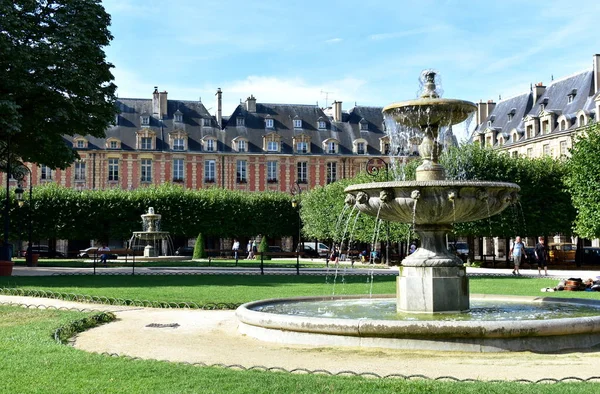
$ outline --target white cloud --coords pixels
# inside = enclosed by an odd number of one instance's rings
[[[333,38],[331,39],[325,40],[325,43],[329,44],[338,43],[344,40],[341,38],[339,38],[335,37],[337,38]]]

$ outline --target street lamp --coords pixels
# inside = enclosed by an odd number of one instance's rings
[[[290,194],[292,195],[292,199],[291,203],[293,208],[299,207],[300,197],[302,190],[297,180],[296,182],[291,185],[290,190]],[[298,229],[297,260],[297,273],[299,276],[299,257],[301,241],[301,223],[300,212],[298,208]]]
[[[26,264],[31,267],[32,263],[32,210],[33,206],[32,193],[32,173],[30,169],[25,166],[21,167],[28,171],[29,179],[28,185],[29,189],[29,195],[28,218],[28,245],[26,255]],[[15,190],[16,199],[18,203],[19,207],[23,207],[24,203],[23,195],[24,191],[22,187],[20,181],[18,186]]]
[[[389,181],[389,164],[384,160],[380,158],[373,158],[368,160],[366,164],[366,171],[368,175],[375,177],[378,175],[381,168],[385,168],[385,178],[386,182]],[[390,243],[389,221],[386,221],[386,262],[388,266],[390,263],[389,255]]]

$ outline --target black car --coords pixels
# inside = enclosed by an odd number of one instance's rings
[[[175,255],[178,256],[193,256],[194,251],[194,247],[186,246],[181,246],[175,251]]]
[[[600,248],[598,247],[584,247],[582,252],[581,255],[582,260],[581,264],[586,265],[600,265]]]
[[[313,247],[306,244],[299,246],[298,250],[300,253],[300,257],[305,258],[318,258],[320,257],[319,252],[314,249]]]
[[[43,258],[64,258],[67,256],[63,253],[52,249],[45,245],[33,245],[31,248],[31,254],[37,254]],[[23,257],[27,257],[27,250],[22,252]]]

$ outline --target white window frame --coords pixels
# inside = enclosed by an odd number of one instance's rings
[[[41,165],[40,168],[40,179],[43,180],[49,181],[52,180],[52,171],[49,167],[45,165]]]
[[[185,149],[185,139],[183,138],[174,138],[173,141],[173,150],[176,151],[184,151]]]
[[[204,118],[203,117],[202,122],[203,127],[210,127],[211,125],[211,119],[209,118]]]
[[[85,162],[81,161],[77,161],[76,163],[75,161],[75,169],[74,180],[77,181],[83,181],[84,183],[86,176],[86,167]]]
[[[274,128],[274,119],[270,118],[266,118],[268,119],[265,119],[265,127],[270,129]]]
[[[141,175],[140,180],[145,183],[152,182],[152,159],[141,159],[140,164],[141,162],[140,167]]]
[[[293,119],[293,127],[296,129],[301,129],[302,127],[302,120],[300,119]]]
[[[240,184],[242,183],[246,183],[248,182],[247,171],[247,161],[245,160],[237,160],[236,163],[236,183]]]
[[[267,141],[267,151],[270,152],[279,152],[279,142],[277,141]]]
[[[140,149],[143,150],[152,150],[152,137],[141,137],[140,140]]]
[[[308,163],[304,161],[302,162],[298,162],[297,165],[297,179],[298,183],[304,183],[304,184],[308,183]]]
[[[267,161],[267,182],[270,183],[274,183],[278,182],[278,175],[277,166],[278,162],[276,161]]]
[[[173,161],[173,181],[183,181],[185,176],[184,174],[184,170],[185,166],[183,158],[174,158]]]
[[[119,147],[118,141],[112,140],[110,141],[109,142],[109,149],[118,149]]]
[[[362,155],[366,154],[367,150],[366,147],[366,143],[364,142],[357,142],[356,146],[356,150],[357,154],[362,154]]]
[[[308,142],[304,141],[299,141],[296,143],[296,147],[297,153],[301,153],[304,154],[308,153]]]
[[[326,122],[321,120],[322,121],[318,121],[318,129],[321,130],[325,130],[327,127]]]
[[[327,144],[327,153],[329,154],[333,154],[337,153],[337,146],[336,142],[332,141],[329,141]]]
[[[236,120],[236,126],[243,127],[241,126],[245,126],[245,119],[242,117],[237,117]]]
[[[240,152],[247,152],[247,141],[242,139],[238,140],[237,141],[237,151]]]
[[[560,152],[562,156],[566,156],[568,154],[568,150],[567,141],[560,141]]]
[[[205,160],[204,165],[204,182],[207,183],[212,183],[216,182],[216,160]]]
[[[327,162],[326,177],[326,183],[329,184],[335,182],[337,179],[337,163],[335,162]]]
[[[85,145],[85,141],[83,140],[77,140],[76,142],[76,146],[78,149],[82,149],[86,147]]]
[[[111,182],[117,182],[119,179],[119,159],[117,158],[108,158],[108,181]]]
[[[213,139],[206,139],[205,142],[205,151],[208,152],[214,152],[215,150],[215,140]]]

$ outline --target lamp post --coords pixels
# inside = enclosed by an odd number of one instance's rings
[[[389,164],[384,160],[380,158],[373,158],[368,160],[366,164],[366,170],[367,174],[374,177],[378,176],[380,170],[383,168],[385,169],[385,182],[389,181]],[[386,221],[386,264],[389,265],[390,263],[389,255],[390,243],[390,238],[389,221]]]
[[[291,185],[290,190],[290,194],[292,195],[292,199],[291,203],[293,208],[298,208],[300,203],[300,197],[302,190],[297,180],[296,182]],[[299,276],[299,258],[300,254],[301,236],[301,225],[300,210],[298,209],[298,233],[297,256],[297,263],[296,265],[297,273]]]
[[[29,186],[29,195],[28,218],[28,245],[26,255],[26,262],[27,266],[33,266],[32,253],[32,210],[33,206],[32,193],[32,172],[28,167],[24,166],[22,167],[27,170],[29,177],[28,188]],[[18,187],[15,189],[15,193],[16,197],[19,207],[22,207],[24,204],[23,195],[24,191],[19,183]]]
[[[1,251],[0,260],[11,262],[12,258],[11,253],[11,249],[9,245],[9,236],[10,220],[9,216],[10,212],[10,178],[11,174],[10,157],[10,133],[7,137],[6,148],[6,186],[4,221],[4,236],[3,243]]]

